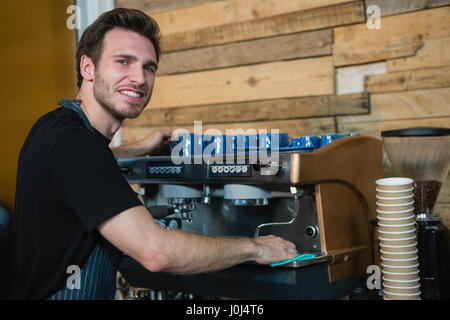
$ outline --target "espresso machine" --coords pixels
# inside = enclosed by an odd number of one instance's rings
[[[414,179],[414,208],[417,225],[417,242],[419,262],[419,273],[421,289],[421,298],[425,300],[450,299],[450,241],[448,228],[443,224],[438,212],[433,209],[442,185],[447,177],[450,169],[450,128],[415,127],[403,129],[385,131],[381,133],[384,149],[396,176],[407,177]]]
[[[271,266],[248,262],[213,273],[190,275],[177,275],[150,272],[130,257],[124,255],[118,270],[129,285],[136,288],[149,288],[158,293],[180,292],[209,297],[226,297],[240,299],[338,299],[349,295],[357,288],[366,287],[367,267],[376,264],[375,232],[376,218],[375,181],[383,175],[381,139],[354,134],[297,137],[288,142],[287,134],[280,134],[248,136],[223,135],[211,137],[191,134],[181,137],[173,144],[170,155],[118,159],[119,166],[128,183],[135,185],[143,203],[162,228],[177,228],[205,235],[255,237],[272,234],[294,242],[300,254],[310,254],[310,259]]]

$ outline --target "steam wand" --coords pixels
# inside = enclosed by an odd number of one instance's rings
[[[291,193],[293,194],[294,204],[294,210],[290,221],[284,222],[274,222],[261,224],[255,229],[255,233],[254,238],[259,237],[260,229],[264,227],[273,226],[288,225],[294,223],[298,216],[299,212],[299,199],[304,195],[304,191],[303,189],[299,190],[295,187],[291,187]]]

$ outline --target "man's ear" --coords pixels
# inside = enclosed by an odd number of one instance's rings
[[[80,60],[80,72],[85,81],[90,82],[94,80],[95,66],[92,60],[92,59],[85,55],[83,55]]]

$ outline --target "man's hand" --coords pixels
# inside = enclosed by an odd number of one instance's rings
[[[260,249],[260,252],[257,259],[255,261],[261,264],[269,264],[293,258],[297,255],[297,250],[295,244],[291,242],[278,237],[271,235],[255,238],[255,240]]]
[[[170,146],[171,140],[170,140],[172,133],[169,129],[165,128],[160,128],[155,130],[145,138],[137,142],[139,146],[144,152],[144,154],[160,149],[166,148]]]
[[[117,147],[111,148],[113,153],[116,158],[125,157],[131,157],[142,156],[159,149],[163,149],[168,148],[171,142],[170,138],[172,133],[169,129],[165,128],[158,128],[151,133],[143,139],[129,144]]]

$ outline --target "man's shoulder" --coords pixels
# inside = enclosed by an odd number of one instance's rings
[[[47,139],[50,137],[56,137],[62,135],[68,131],[72,131],[74,129],[81,129],[85,128],[83,123],[79,116],[74,111],[59,107],[45,114],[38,119],[30,131],[30,136],[39,136]]]
[[[37,120],[31,129],[23,146],[21,153],[34,157],[47,156],[52,153],[57,146],[64,149],[68,147],[76,148],[80,149],[87,148],[94,143],[98,145],[90,131],[86,128],[76,112],[65,108],[58,108],[45,114]]]

